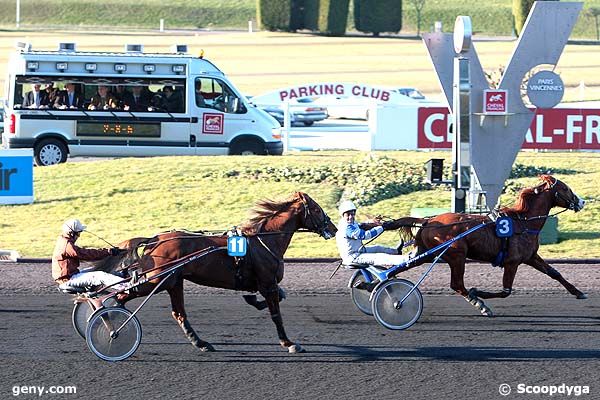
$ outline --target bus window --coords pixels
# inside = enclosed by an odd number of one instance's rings
[[[212,108],[227,113],[244,113],[246,108],[240,107],[241,101],[228,86],[218,79],[210,78],[196,78],[195,83],[195,99],[197,107],[206,108]]]

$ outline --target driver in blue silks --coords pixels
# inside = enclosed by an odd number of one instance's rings
[[[360,224],[355,221],[356,207],[352,201],[346,200],[340,204],[339,211],[341,218],[339,222],[338,229],[336,236],[337,247],[344,264],[351,264],[353,263],[375,265],[383,265],[387,266],[399,264],[409,259],[409,256],[401,255],[402,245],[397,248],[392,248],[381,246],[371,246],[367,247],[363,245],[362,241],[372,239],[383,233],[385,229],[390,227],[390,222],[385,222],[379,226],[375,226],[369,229],[364,224]]]

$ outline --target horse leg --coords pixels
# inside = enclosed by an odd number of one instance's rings
[[[529,265],[559,282],[567,289],[570,294],[574,295],[578,299],[587,299],[587,295],[579,290],[562,276],[560,272],[559,272],[551,266],[545,261],[536,253],[530,260],[525,263]]]
[[[275,323],[281,347],[287,348],[290,353],[300,353],[305,351],[301,346],[290,341],[286,335],[280,310],[279,303],[279,289],[276,285],[267,289],[261,289],[260,292],[264,297],[269,309],[272,321]]]
[[[499,292],[489,292],[478,290],[473,288],[468,292],[478,297],[483,299],[496,298],[504,298],[508,297],[511,293],[514,280],[517,271],[518,265],[508,265],[504,267],[503,280],[503,290]]]
[[[262,310],[268,307],[266,300],[264,300],[258,301],[256,295],[252,294],[253,295],[244,295],[242,296],[246,303],[254,307],[258,310]],[[279,294],[279,302],[283,301],[286,297],[286,293],[284,289],[280,287],[278,288]]]
[[[465,257],[463,253],[449,253],[445,258],[449,265],[451,270],[451,281],[450,285],[453,290],[463,296],[467,302],[468,302],[478,309],[482,315],[492,317],[493,314],[490,308],[480,299],[476,296],[476,290],[467,291],[464,285]]]
[[[215,351],[214,347],[209,343],[200,339],[189,323],[184,306],[183,283],[181,278],[173,287],[167,290],[170,296],[172,307],[172,315],[183,331],[185,335],[192,345],[199,349],[200,351],[205,352]]]

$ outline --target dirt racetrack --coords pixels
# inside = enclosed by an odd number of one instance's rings
[[[187,341],[171,317],[168,295],[159,294],[138,315],[143,328],[142,344],[133,357],[120,363],[106,363],[95,357],[73,330],[70,323],[71,302],[69,296],[57,293],[49,277],[50,267],[46,264],[1,264],[0,270],[0,399],[17,398],[84,399],[106,398],[181,399],[404,399],[460,399],[600,397],[600,265],[556,265],[566,278],[590,296],[588,300],[576,300],[553,281],[528,267],[521,267],[515,282],[516,294],[506,299],[487,301],[496,314],[496,318],[484,318],[459,296],[450,295],[447,266],[439,265],[423,285],[425,307],[421,319],[407,331],[391,331],[379,326],[373,318],[362,314],[352,305],[345,285],[350,273],[344,270],[331,280],[326,280],[335,265],[309,264],[288,264],[284,284],[289,298],[282,303],[284,322],[290,338],[302,344],[309,351],[304,354],[289,354],[278,346],[275,329],[266,311],[260,312],[244,304],[239,293],[208,289],[186,283],[186,304],[191,323],[200,335],[218,348],[216,353],[198,353]],[[488,266],[467,265],[466,286],[497,288],[501,279],[501,272]],[[76,394],[14,394],[17,386],[76,386]],[[513,392],[505,398],[499,394],[499,385],[509,384]],[[415,281],[423,268],[401,276]],[[549,390],[571,391],[571,397],[559,392],[550,397]],[[520,389],[543,392],[536,394],[518,393]]]

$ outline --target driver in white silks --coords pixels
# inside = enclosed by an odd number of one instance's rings
[[[52,258],[52,277],[59,286],[59,290],[67,290],[75,288],[86,288],[110,285],[123,281],[121,277],[102,271],[79,271],[80,260],[87,261],[95,261],[103,259],[110,256],[119,254],[120,249],[114,247],[110,249],[96,249],[80,247],[74,244],[86,227],[77,219],[68,219],[62,226],[62,233],[57,239]],[[118,290],[122,289],[127,285],[124,283],[114,285],[112,290]]]
[[[347,200],[340,204],[339,211],[341,218],[339,222],[336,238],[337,245],[340,255],[344,264],[363,264],[389,266],[399,264],[409,259],[409,256],[401,255],[402,244],[397,248],[392,248],[381,246],[371,246],[367,247],[363,245],[362,241],[372,239],[380,235],[389,226],[390,222],[385,222],[380,226],[376,226],[369,229],[364,229],[364,225],[358,224],[355,220],[356,210],[357,208],[352,201]]]

